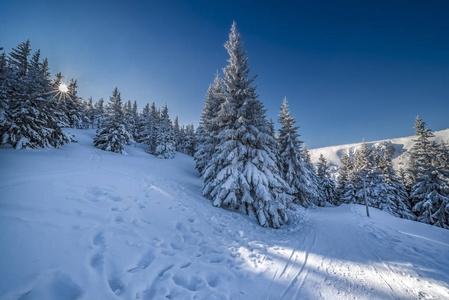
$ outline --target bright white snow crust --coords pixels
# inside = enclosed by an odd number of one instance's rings
[[[278,230],[260,227],[256,221],[238,213],[213,207],[201,194],[202,181],[194,167],[193,159],[178,152],[174,160],[160,160],[138,147],[126,147],[127,156],[103,151],[93,147],[92,137],[96,134],[91,130],[70,130],[80,142],[67,144],[59,149],[27,150],[0,149],[0,299],[283,299],[449,299],[449,230],[397,218],[376,209],[370,209],[371,218],[366,218],[364,206],[348,205],[301,210],[290,216],[290,224]]]

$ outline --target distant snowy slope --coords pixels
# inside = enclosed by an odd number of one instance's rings
[[[365,216],[363,207],[356,205],[318,208],[305,211],[301,209],[290,215],[291,223],[278,230],[260,227],[257,222],[242,214],[213,207],[201,194],[202,180],[198,177],[192,158],[178,153],[174,160],[160,160],[146,153],[142,147],[126,147],[127,156],[98,150],[92,146],[93,130],[71,130],[79,142],[68,144],[59,149],[22,150],[0,149],[0,299],[44,299],[49,300],[72,299],[356,299],[449,299],[449,230],[397,218],[376,209],[371,209],[371,219]]]
[[[322,153],[329,163],[335,166],[340,166],[340,156],[344,153],[354,154],[357,149],[361,146],[361,142],[358,143],[343,145],[334,146],[312,149],[309,150],[311,159],[313,163],[317,163],[320,155]],[[413,139],[417,139],[414,135],[409,137],[397,138],[370,142],[366,141],[368,146],[377,145],[383,143],[389,144],[393,146],[395,150],[395,153],[393,157],[393,162],[396,168],[401,158],[405,164],[408,157],[407,152],[413,145]],[[449,129],[433,132],[435,136],[433,140],[439,142],[443,140],[445,141],[449,140]]]

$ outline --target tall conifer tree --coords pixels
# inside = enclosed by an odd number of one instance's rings
[[[332,204],[339,205],[336,195],[335,188],[335,181],[331,178],[330,169],[329,165],[323,154],[320,154],[319,160],[317,165],[317,169],[318,185],[321,199]]]
[[[119,153],[123,153],[124,147],[132,139],[132,135],[127,130],[125,123],[125,116],[120,93],[117,87],[114,90],[107,108],[105,118],[100,128],[98,128],[96,136],[94,139],[94,146],[103,150]]]
[[[48,147],[58,147],[71,140],[70,136],[63,132],[58,124],[53,108],[50,104],[50,86],[48,62],[45,58],[41,63],[40,56],[40,51],[37,51],[29,61],[28,58],[31,52],[30,43],[31,42],[27,41],[18,45],[18,47],[12,50],[6,62],[3,54],[0,62],[2,82],[1,85],[2,91],[0,95],[1,104],[0,107],[0,144],[9,144],[18,149],[25,148]]]
[[[156,146],[154,154],[159,158],[170,159],[174,158],[176,149],[175,148],[175,143],[172,124],[169,117],[167,104],[165,104],[161,112],[160,116],[160,120],[157,133]]]
[[[417,137],[412,148],[410,157],[411,161],[409,170],[414,183],[411,189],[411,200],[413,207],[413,211],[418,215],[417,219],[419,221],[449,229],[449,170],[440,167],[438,161],[438,156],[436,152],[435,146],[430,140],[433,135],[430,129],[426,129],[426,123],[418,116],[416,119],[415,128]]]
[[[197,148],[194,157],[196,163],[196,167],[202,176],[206,165],[207,165],[212,157],[219,142],[217,135],[220,128],[217,119],[217,115],[221,108],[221,105],[224,101],[224,95],[222,79],[219,76],[217,72],[213,85],[210,85],[205,97],[203,110],[201,116],[200,124],[197,130]]]
[[[285,192],[287,187],[279,174],[275,155],[271,152],[276,142],[274,138],[270,133],[270,127],[265,116],[265,110],[262,104],[258,99],[253,82],[256,77],[250,77],[246,54],[242,46],[241,36],[234,21],[225,47],[229,55],[228,64],[224,70],[224,100],[214,122],[217,124],[219,142],[212,158],[206,166],[204,172],[205,185],[202,192],[211,198],[214,206],[241,210],[247,214],[254,215],[258,221],[260,225],[277,228],[287,220],[286,207],[290,198]]]
[[[288,185],[292,188],[292,192],[295,197],[296,202],[306,207],[312,205],[314,201],[313,189],[311,185],[311,172],[306,168],[301,155],[300,148],[302,142],[299,141],[297,131],[298,127],[294,126],[295,122],[294,118],[290,114],[287,99],[284,98],[279,117],[279,123],[283,126],[279,129],[278,140],[278,146],[279,164],[281,175]]]

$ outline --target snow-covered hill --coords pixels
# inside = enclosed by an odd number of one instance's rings
[[[293,299],[449,299],[449,230],[397,218],[371,208],[371,219],[364,215],[364,207],[353,205],[320,208],[292,213],[290,224],[278,230],[263,228],[246,216],[214,207],[201,194],[202,182],[195,170],[192,158],[178,153],[174,160],[160,160],[146,153],[139,147],[126,147],[127,156],[94,149],[92,145],[93,131],[73,130],[79,142],[65,145],[60,149],[26,150],[0,149],[0,299]]]
[[[312,163],[317,163],[321,152],[328,162],[334,166],[340,166],[340,158],[343,153],[352,154],[363,144],[361,142],[352,144],[334,146],[312,149],[309,150]],[[407,164],[408,158],[408,150],[411,149],[414,143],[415,136],[408,137],[398,138],[370,142],[366,141],[367,145],[371,147],[383,144],[391,146],[395,151],[393,157],[393,163],[396,168],[401,160],[405,164]],[[449,139],[449,129],[433,132],[435,137],[431,139],[437,141],[435,142],[448,141]]]

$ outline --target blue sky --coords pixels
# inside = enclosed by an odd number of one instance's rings
[[[213,81],[215,72],[226,66],[227,54],[223,46],[227,39],[231,24],[235,20],[242,35],[252,74],[258,76],[255,82],[260,99],[268,110],[267,117],[276,120],[284,95],[289,100],[292,115],[296,118],[301,138],[310,148],[382,139],[412,135],[415,116],[419,114],[432,130],[447,129],[449,123],[449,1],[190,1],[97,1],[91,0],[43,1],[3,0],[0,4],[0,45],[7,53],[21,42],[30,39],[33,50],[39,49],[49,60],[52,73],[62,72],[68,80],[73,77],[78,79],[80,97],[109,100],[115,85],[120,89],[123,100],[137,100],[140,110],[145,103],[155,101],[159,107],[167,102],[171,117],[178,115],[181,124],[198,123],[208,85]]]

